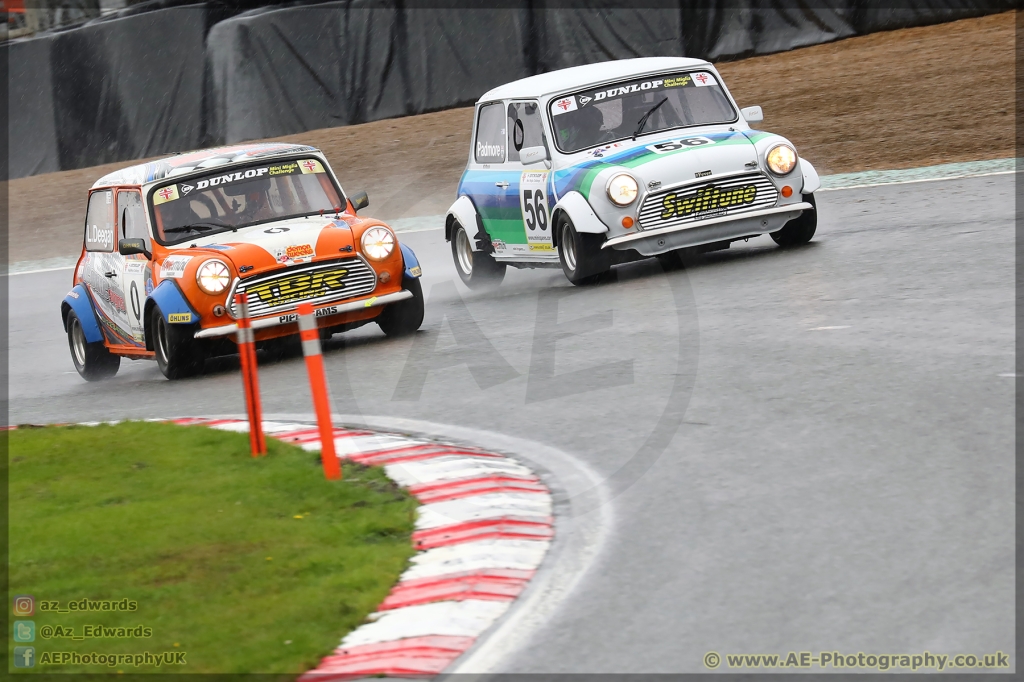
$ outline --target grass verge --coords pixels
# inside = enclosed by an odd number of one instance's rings
[[[80,672],[299,673],[314,666],[381,602],[410,559],[415,501],[386,478],[382,469],[345,463],[343,482],[326,482],[317,455],[268,438],[269,457],[250,458],[247,435],[157,423],[128,422],[115,425],[55,427],[16,430],[10,433],[10,594],[35,597],[35,628],[35,642],[9,644],[35,647],[36,672]],[[185,652],[185,666],[40,665],[46,652],[104,653]],[[87,626],[137,628],[151,628],[150,636],[81,639],[42,637],[44,626],[72,628],[73,636],[83,635]],[[66,610],[72,600],[136,601],[135,611],[95,611],[59,613],[42,609],[57,601]]]

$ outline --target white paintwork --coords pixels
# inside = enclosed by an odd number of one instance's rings
[[[336,452],[339,457],[380,452],[382,454],[389,451],[428,443],[428,442],[387,435],[370,435],[368,436],[358,436],[335,438],[335,444]],[[320,451],[320,445],[319,440],[301,445],[303,449],[313,451]]]
[[[556,94],[592,85],[624,79],[641,74],[711,66],[709,62],[697,59],[672,57],[648,57],[607,61],[562,69],[521,79],[497,87],[485,93],[477,102],[487,102],[506,99],[533,98]]]
[[[598,218],[590,204],[579,192],[571,191],[560,198],[552,212],[552,217],[560,210],[564,210],[570,217],[577,232],[586,233],[602,234],[608,232],[608,227]]]
[[[738,216],[728,216],[704,220],[697,225],[690,223],[619,236],[608,240],[602,244],[602,248],[616,247],[621,244],[670,235],[695,228],[727,223],[741,223],[752,219],[783,216],[787,221],[796,217],[804,210],[814,210],[810,203],[801,202],[745,213]],[[764,229],[756,229],[755,233],[764,233]]]
[[[157,182],[196,171],[200,172],[214,168],[257,162],[270,161],[280,156],[315,153],[318,159],[323,160],[322,154],[315,148],[305,145],[290,143],[244,143],[242,144],[217,147],[178,154],[116,170],[103,176],[94,183],[92,188],[132,185],[140,185]],[[149,180],[150,175],[157,176]]]
[[[448,210],[446,218],[447,225],[447,216],[453,216],[466,231],[468,236],[471,247],[475,252],[480,250],[474,239],[477,229],[477,213],[474,205],[468,197],[464,196],[460,196]]]
[[[541,522],[551,516],[552,509],[550,496],[546,493],[538,492],[518,492],[516,493],[490,493],[423,505],[418,508],[417,529],[424,530],[474,521],[507,517],[527,518]]]
[[[361,626],[347,635],[341,642],[341,648],[358,646],[409,638],[435,635],[475,637],[506,612],[511,602],[487,600],[466,600],[429,603],[386,611],[375,621]]]
[[[803,183],[802,194],[809,194],[818,190],[821,186],[820,178],[816,170],[811,163],[805,159],[800,158],[799,162],[801,171],[803,178]]]
[[[227,423],[213,425],[209,428],[238,433],[249,433],[249,426],[248,422],[242,421],[236,421]],[[266,428],[264,425],[264,432],[266,432]]]
[[[534,570],[540,565],[550,545],[549,541],[531,540],[501,540],[496,539],[471,542],[434,548],[412,557],[412,565],[400,578],[400,582],[479,570],[499,569]]]
[[[521,149],[519,154],[520,158],[520,162],[524,165],[530,165],[548,160],[548,154],[546,149],[542,146],[535,146]]]
[[[748,124],[755,123],[763,122],[763,112],[761,106],[752,106],[741,109],[741,115]]]
[[[554,140],[548,106],[554,98],[632,78],[656,77],[673,72],[703,70],[714,75],[738,117],[733,122],[668,130],[615,141],[570,153],[561,152],[555,144],[550,146],[552,180],[557,172],[604,158],[611,167],[602,169],[594,179],[587,199],[573,190],[557,198],[551,215],[562,208],[571,217],[578,232],[606,235],[606,246],[651,256],[675,249],[777,231],[803,208],[799,192],[788,198],[778,197],[775,213],[768,214],[736,212],[722,218],[711,217],[676,228],[650,227],[640,236],[637,212],[648,192],[690,184],[707,177],[707,183],[732,174],[761,171],[780,191],[785,184],[795,187],[800,180],[796,173],[781,179],[766,171],[764,156],[770,146],[789,141],[773,133],[749,145],[723,144],[704,136],[728,133],[746,135],[751,129],[749,123],[764,120],[761,106],[750,106],[741,111],[717,70],[706,61],[684,58],[660,57],[617,60],[559,70],[526,78],[494,88],[478,100],[472,128],[475,132],[482,105],[499,101],[535,100],[544,114],[541,118],[547,140]],[[612,156],[643,145],[660,154],[669,145],[683,143],[693,148],[700,138],[709,146],[694,153],[649,160],[633,168],[615,167]],[[637,180],[640,190],[637,200],[625,208],[609,201],[604,186],[613,175],[626,171]],[[471,142],[466,172],[515,172],[524,165],[514,161],[477,163]],[[496,255],[498,261],[539,263],[552,260],[547,254],[519,251]],[[812,166],[804,179],[807,186],[817,188],[818,182]],[[549,180],[549,194],[555,195],[554,182]],[[556,246],[560,236],[554,235]],[[732,223],[731,231],[725,224]]]
[[[531,476],[530,470],[509,460],[502,458],[475,458],[459,456],[447,456],[384,466],[387,475],[402,486],[409,486],[482,477],[503,475],[523,477]]]

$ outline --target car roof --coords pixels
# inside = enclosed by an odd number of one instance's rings
[[[227,146],[187,152],[117,170],[102,177],[93,184],[92,189],[120,185],[141,185],[173,176],[178,176],[198,170],[229,167],[257,159],[270,158],[304,152],[321,153],[318,149],[310,146],[291,143],[259,143]]]
[[[711,66],[706,60],[677,57],[649,57],[616,60],[590,64],[562,69],[521,79],[502,85],[487,92],[477,102],[516,98],[533,98],[551,94],[556,94],[591,85],[657,72]]]

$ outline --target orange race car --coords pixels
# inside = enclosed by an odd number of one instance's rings
[[[296,307],[303,302],[312,302],[323,337],[375,321],[388,336],[417,331],[424,317],[419,265],[411,249],[399,243],[393,231],[381,221],[357,217],[357,210],[369,204],[365,193],[346,196],[321,151],[313,147],[290,144],[254,144],[204,150],[126,168],[99,179],[89,192],[83,251],[76,268],[73,288],[62,301],[61,313],[75,367],[87,381],[116,375],[121,357],[155,358],[164,376],[173,379],[198,373],[207,357],[237,352],[235,294],[245,293],[258,347],[280,350],[297,332]]]

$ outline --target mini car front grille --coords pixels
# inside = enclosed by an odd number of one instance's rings
[[[718,180],[712,179],[661,190],[647,195],[640,209],[638,220],[642,229],[649,230],[698,222],[706,219],[741,213],[775,205],[778,197],[778,192],[772,182],[762,173],[750,173]]]
[[[349,258],[330,262],[291,267],[271,273],[239,280],[229,298],[229,311],[232,317],[238,317],[233,296],[239,293],[247,293],[250,317],[258,317],[293,310],[302,302],[321,304],[339,301],[368,294],[375,289],[377,278],[371,267],[360,258]]]

